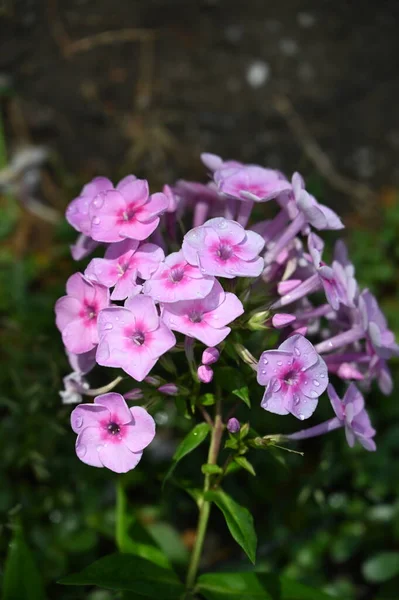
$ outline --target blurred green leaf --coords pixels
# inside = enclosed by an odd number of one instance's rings
[[[178,463],[187,455],[197,448],[206,438],[210,430],[210,426],[204,422],[203,423],[197,424],[186,436],[181,442],[174,454],[171,466],[165,476],[163,484],[168,480],[174,471]]]
[[[251,406],[248,387],[246,386],[242,386],[242,387],[232,390],[232,393],[239,398],[250,408]]]
[[[247,471],[252,475],[255,476],[256,474],[255,470],[251,463],[243,456],[239,456],[234,459],[235,462],[241,467]]]
[[[175,600],[184,592],[184,586],[172,570],[160,567],[151,562],[129,554],[113,554],[104,557],[93,563],[78,573],[67,576],[58,582],[64,585],[93,585],[107,589],[131,591],[146,598],[153,598],[159,600]]]
[[[375,583],[385,582],[399,574],[399,552],[382,552],[375,555],[369,559],[363,564],[362,569],[363,574],[366,580]]]
[[[34,561],[31,550],[27,545],[24,539],[21,525],[16,523],[13,537],[9,549],[4,570],[2,600],[45,600],[45,595],[44,588],[41,576]]]
[[[255,563],[256,555],[257,538],[252,517],[248,510],[240,505],[227,494],[220,490],[205,493],[205,499],[215,503],[222,512],[225,518],[227,525],[232,536],[243,549],[253,564]]]
[[[219,474],[223,473],[223,469],[220,466],[212,464],[203,464],[201,468],[202,473],[210,475]]]

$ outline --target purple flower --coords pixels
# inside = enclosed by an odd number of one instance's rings
[[[241,428],[240,423],[235,417],[231,418],[230,418],[227,423],[227,429],[229,432],[234,434],[239,432]]]
[[[212,381],[214,373],[211,367],[207,365],[200,365],[198,368],[197,373],[199,381],[203,383],[209,383]]]
[[[139,295],[128,299],[123,307],[112,307],[102,311],[99,318],[98,327],[100,340],[96,356],[96,360],[100,365],[112,367],[119,367],[138,381],[142,381],[151,370],[161,356],[176,344],[175,337],[168,327],[160,320],[154,301],[149,296]]]
[[[127,239],[117,243],[111,244],[106,251],[104,258],[94,258],[89,264],[85,272],[85,276],[89,279],[97,282],[108,288],[115,286],[111,296],[111,300],[124,300],[129,296],[139,294],[143,286],[137,284],[137,276],[144,280],[149,278],[156,271],[164,257],[164,251],[158,246],[151,243],[146,243],[139,245],[139,241]]]
[[[394,334],[388,327],[386,319],[381,310],[375,297],[368,290],[364,290],[360,295],[359,300],[359,307],[362,318],[363,327],[367,334],[370,341],[378,356],[383,359],[388,359],[399,354],[399,347],[395,340]]]
[[[299,173],[294,173],[292,180],[292,186],[297,207],[305,217],[307,222],[315,228],[319,230],[328,230],[326,229],[336,230],[344,228],[344,226],[341,220],[336,213],[326,206],[317,202],[317,200],[304,189],[304,183],[303,179]]]
[[[158,388],[158,391],[166,395],[171,396],[177,396],[179,393],[179,389],[176,384],[171,383],[167,383],[162,385]]]
[[[74,260],[78,261],[82,259],[91,254],[94,250],[99,244],[98,242],[93,240],[92,238],[87,236],[83,234],[80,234],[77,239],[74,245],[70,245],[71,254]]]
[[[203,351],[201,360],[204,365],[210,365],[215,363],[219,360],[220,354],[219,350],[216,348],[214,348],[210,347],[212,348],[207,348]]]
[[[286,414],[291,413],[301,420],[308,418],[312,415],[317,405],[319,396],[326,390],[328,383],[328,376],[327,367],[324,361],[318,354],[311,343],[303,335],[295,334],[283,342],[278,349],[263,352],[258,363],[257,379],[259,384],[267,386],[261,405],[264,409],[277,414]]]
[[[151,442],[155,435],[155,423],[153,419],[144,408],[136,406],[129,409],[122,395],[115,393],[109,393],[96,397],[93,404],[83,404],[75,408],[71,415],[71,425],[74,432],[78,434],[76,442],[76,453],[81,461],[91,466],[100,467],[105,467],[117,473],[125,473],[136,467],[142,456],[144,450]]]
[[[201,300],[184,301],[162,305],[162,318],[167,326],[188,336],[199,340],[208,346],[215,346],[225,339],[231,330],[226,325],[241,315],[244,311],[243,305],[237,297],[231,293],[225,293],[219,282],[216,280],[210,294]]]
[[[91,220],[89,214],[89,208],[92,201],[99,193],[115,189],[112,183],[109,179],[102,177],[96,177],[89,183],[84,186],[80,195],[71,202],[67,208],[66,213],[66,219],[75,229],[86,236],[90,237],[91,233]]]
[[[159,223],[159,215],[166,211],[170,202],[163,193],[156,193],[150,196],[147,181],[138,179],[133,176],[128,176],[121,181],[114,190],[100,192],[92,201],[89,208],[89,213],[91,220],[91,237],[95,240],[105,242],[118,242],[125,238],[144,240],[155,231]]]
[[[190,264],[200,267],[202,274],[231,278],[239,276],[246,277],[256,277],[260,275],[264,266],[264,260],[258,256],[264,245],[264,239],[253,231],[247,231],[236,222],[221,217],[208,220],[203,226],[193,229],[185,235],[182,247],[185,258]]]
[[[74,354],[80,354],[85,353],[93,349],[98,343],[97,320],[100,311],[109,306],[109,290],[103,286],[90,281],[84,277],[81,273],[77,273],[68,278],[66,289],[67,295],[61,298],[57,301],[55,306],[56,318],[56,324],[62,335],[63,341],[68,351]]]
[[[82,400],[82,396],[90,387],[83,374],[79,372],[73,372],[63,378],[64,389],[59,392],[63,404],[79,404]]]
[[[256,202],[264,202],[272,199],[284,192],[288,192],[291,188],[291,184],[284,178],[280,172],[255,165],[235,165],[228,162],[221,165],[214,171],[214,179],[220,192],[234,198]]]
[[[144,285],[144,293],[161,302],[172,302],[184,300],[190,300],[198,298],[203,298],[209,294],[213,286],[214,281],[214,277],[203,275],[198,267],[190,265],[185,259],[182,250],[169,255],[149,280]]]
[[[345,428],[346,438],[349,446],[353,447],[356,440],[367,450],[371,451],[375,451],[376,447],[375,443],[372,439],[376,433],[372,426],[367,412],[364,407],[364,398],[357,388],[355,384],[351,383],[347,389],[342,401],[338,396],[333,386],[330,384],[327,389],[330,400],[335,413],[338,419]]]

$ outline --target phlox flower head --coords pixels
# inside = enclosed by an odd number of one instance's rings
[[[373,438],[376,433],[372,426],[367,412],[364,407],[364,398],[357,388],[355,384],[351,383],[347,389],[344,396],[341,400],[338,396],[333,386],[330,384],[327,391],[336,416],[345,428],[346,438],[349,446],[352,448],[357,440],[366,450],[372,451],[376,451],[376,445]]]
[[[214,179],[220,193],[237,199],[258,202],[262,202],[270,200],[285,192],[289,192],[291,188],[290,183],[284,178],[280,172],[255,165],[232,165],[228,163],[223,163],[214,171]]]
[[[141,294],[130,298],[126,301],[124,307],[112,307],[102,311],[99,318],[98,327],[100,342],[97,350],[96,359],[100,365],[121,368],[137,381],[141,381],[146,377],[158,360],[160,356],[172,348],[176,342],[175,336],[165,324],[160,319],[154,301],[149,297]]]
[[[232,329],[226,326],[244,312],[243,306],[239,299],[232,293],[225,293],[220,283],[216,280],[210,293],[204,299],[162,304],[162,320],[167,326],[188,336],[199,340],[208,346],[215,346],[225,339]]]
[[[108,179],[104,177],[97,177],[84,186],[79,196],[73,200],[68,206],[66,212],[66,219],[74,228],[85,236],[91,237],[91,219],[89,213],[89,207],[94,198],[100,193],[106,192],[114,189],[112,182]]]
[[[305,190],[303,179],[299,173],[295,173],[292,179],[292,185],[295,201],[298,209],[305,217],[308,223],[318,230],[338,230],[344,228],[344,226],[341,220],[335,212],[326,206],[320,203],[310,194]]]
[[[313,346],[306,338],[299,334],[294,334],[282,343],[277,350],[271,350],[263,352],[259,361],[257,373],[257,380],[260,385],[267,386],[261,404],[264,409],[274,413],[283,415],[291,413],[302,421],[312,415],[317,405],[319,396],[326,390],[328,383],[328,373],[326,364],[316,351]]]
[[[68,279],[66,287],[67,295],[62,297],[57,301],[55,306],[56,318],[56,324],[61,333],[64,344],[68,351],[74,354],[80,354],[88,352],[94,348],[98,343],[97,319],[101,310],[109,306],[109,292],[107,288],[103,286],[88,280],[80,273],[76,273]]]
[[[246,277],[256,277],[260,275],[264,267],[264,261],[259,255],[265,243],[263,237],[252,231],[247,231],[240,225],[234,221],[228,220],[222,217],[218,217],[206,221],[204,225],[193,229],[186,234],[184,238],[182,248],[185,259],[192,265],[198,266],[203,274],[231,278],[239,276]]]
[[[368,335],[368,338],[377,355],[384,360],[399,355],[399,347],[395,340],[394,334],[388,327],[386,319],[380,308],[376,299],[368,290],[364,290],[360,295],[359,300],[359,306],[363,327]]]
[[[85,276],[89,279],[97,282],[108,288],[114,287],[111,297],[112,300],[124,300],[128,297],[140,293],[142,286],[137,283],[137,277],[144,280],[149,278],[156,271],[164,257],[164,251],[158,246],[151,243],[145,243],[141,244],[135,240],[127,239],[110,245],[106,251],[104,258],[96,258],[92,259],[85,271]]]
[[[74,409],[71,415],[71,425],[73,430],[78,436],[76,442],[76,454],[82,462],[95,467],[105,467],[117,473],[125,473],[135,468],[142,457],[143,451],[151,442],[155,435],[155,421],[144,408],[136,406],[129,409],[123,397],[117,393],[108,393],[96,397],[93,403],[80,405]]]
[[[190,300],[198,298],[203,298],[209,294],[215,281],[213,276],[205,275],[201,272],[199,268],[188,263],[185,258],[182,251],[178,251],[169,255],[152,276],[144,285],[144,293],[161,302],[172,302],[184,300]]]
[[[148,184],[146,180],[137,179],[133,176],[128,176],[121,181],[115,189],[100,192],[92,201],[89,206],[90,226],[90,234],[93,239],[102,242],[117,242],[127,238],[138,240],[143,240],[153,233],[159,224],[159,215],[166,211],[169,205],[169,199],[162,193],[149,194]]]

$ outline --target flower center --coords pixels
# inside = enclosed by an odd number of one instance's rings
[[[231,258],[233,252],[232,248],[229,244],[225,243],[221,243],[216,252],[217,255],[221,260],[226,261]]]
[[[112,435],[118,435],[116,434],[120,433],[120,427],[117,423],[113,422],[112,422],[108,424],[107,429],[108,433],[109,433]]]
[[[86,308],[86,314],[88,319],[90,320],[95,319],[97,315],[96,311],[96,307],[92,305],[87,305]]]
[[[287,385],[291,386],[296,384],[298,379],[297,376],[297,372],[294,370],[289,370],[284,376],[283,380]]]
[[[134,218],[137,211],[136,210],[134,206],[130,206],[122,213],[122,217],[124,221],[130,221]]]
[[[171,269],[169,277],[173,283],[177,283],[179,282],[183,279],[184,273],[184,269],[181,267],[176,267]]]
[[[137,331],[132,335],[132,339],[135,344],[139,346],[141,346],[144,344],[145,340],[145,336],[143,332],[139,331]]]
[[[193,311],[190,315],[189,318],[191,322],[196,323],[200,323],[202,320],[202,315],[201,313],[197,311]]]
[[[125,262],[127,263],[118,263],[117,268],[119,276],[123,276],[125,274],[129,267],[129,263]]]

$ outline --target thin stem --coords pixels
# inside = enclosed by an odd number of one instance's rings
[[[124,552],[124,544],[126,525],[125,521],[126,513],[126,497],[122,478],[118,477],[116,485],[116,496],[115,519],[115,539],[117,547],[119,552]]]
[[[211,508],[211,503],[203,498],[200,507],[195,544],[192,552],[186,580],[186,587],[188,591],[194,586],[200,562]],[[208,455],[207,464],[216,465],[221,443],[223,432],[223,425],[221,413],[221,404],[219,398],[216,403],[214,424],[211,435],[211,440]],[[203,494],[210,490],[211,483],[211,475],[206,474],[204,480]]]
[[[99,388],[94,389],[90,389],[83,391],[84,395],[93,396],[95,396],[106,393],[110,391],[116,387],[124,378],[125,377],[119,376],[112,381],[108,384]]]

